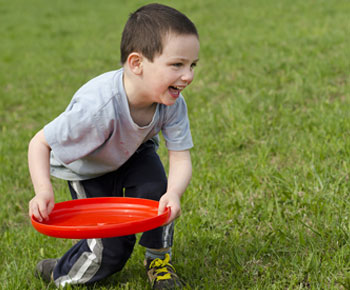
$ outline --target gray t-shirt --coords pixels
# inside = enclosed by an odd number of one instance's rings
[[[123,69],[118,70],[105,73],[89,81],[76,92],[66,110],[55,119],[44,127],[45,137],[52,150],[50,159],[51,175],[66,180],[81,180],[93,178],[115,170],[128,160],[141,144],[154,137],[161,131],[168,150],[180,151],[189,149],[193,146],[185,100],[181,95],[172,107],[158,104],[152,121],[147,126],[141,127],[134,123],[130,114],[128,102],[123,85]]]

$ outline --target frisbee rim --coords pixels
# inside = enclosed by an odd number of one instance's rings
[[[61,225],[49,224],[45,221],[40,222],[33,215],[31,218],[31,222],[34,228],[39,232],[45,235],[53,237],[72,239],[102,238],[115,237],[129,235],[147,231],[164,225],[170,216],[170,209],[168,206],[162,214],[144,218],[133,221],[111,223],[113,222],[98,223],[91,225]],[[60,202],[55,204],[55,206],[51,214],[61,211],[71,216],[75,215],[74,211],[81,207],[84,211],[84,205],[92,205],[96,204],[98,209],[103,209],[103,204],[107,204],[106,209],[110,210],[111,204],[121,205],[125,205],[124,210],[128,210],[132,216],[132,212],[141,212],[147,210],[151,210],[157,213],[159,202],[152,200],[139,198],[121,197],[94,197],[90,198],[78,199]]]

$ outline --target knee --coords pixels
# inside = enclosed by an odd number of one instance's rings
[[[120,271],[130,257],[133,251],[136,240],[134,234],[129,236],[120,237],[112,238],[107,238],[103,239],[103,247],[102,264],[107,265],[113,271]]]

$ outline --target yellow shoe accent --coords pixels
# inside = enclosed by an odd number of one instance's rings
[[[148,260],[145,265],[149,279],[153,289],[178,289],[182,288],[182,284],[179,278],[176,273],[176,270],[170,262],[170,254],[165,254],[164,260],[157,258],[153,260]]]

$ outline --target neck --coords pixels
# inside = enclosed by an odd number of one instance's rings
[[[157,104],[153,102],[147,102],[147,98],[142,95],[137,89],[137,86],[134,84],[137,83],[137,80],[130,79],[127,74],[124,73],[123,78],[123,83],[126,94],[128,101],[130,113],[133,120],[137,125],[141,126],[146,126],[151,123],[157,106]]]
[[[137,83],[137,79],[130,77],[130,76],[124,69],[123,79],[123,83],[126,94],[129,104],[130,107],[137,109],[146,109],[152,107],[154,107],[155,103],[148,101],[146,97],[144,97],[142,93],[139,91],[135,85]]]

